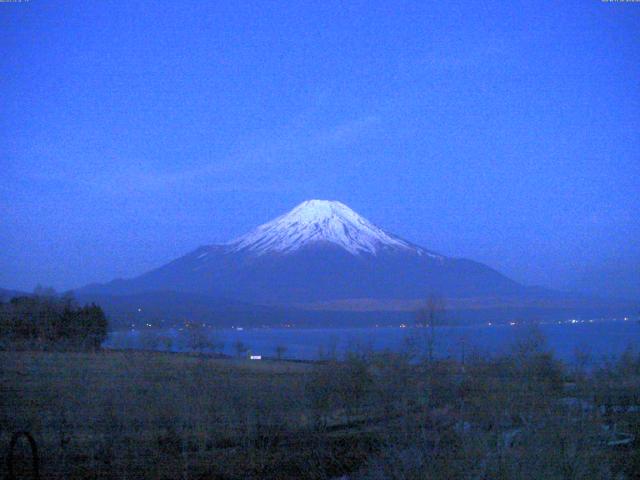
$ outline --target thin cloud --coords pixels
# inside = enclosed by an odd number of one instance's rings
[[[375,130],[381,123],[381,119],[377,116],[373,115],[369,115],[364,117],[348,121],[321,132],[315,138],[315,142],[319,144],[328,145],[343,144],[355,141]]]
[[[88,188],[98,188],[106,193],[120,194],[124,192],[148,192],[184,188],[196,188],[200,185],[210,191],[277,191],[291,188],[286,182],[261,178],[247,178],[243,173],[247,168],[259,163],[268,168],[283,168],[319,148],[348,144],[356,141],[378,128],[381,123],[380,117],[369,115],[340,123],[309,135],[310,128],[294,127],[285,129],[250,147],[219,160],[212,160],[195,167],[171,171],[159,171],[150,167],[141,161],[133,162],[114,171],[83,175],[79,180]]]

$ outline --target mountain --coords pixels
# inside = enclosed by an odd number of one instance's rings
[[[510,296],[530,294],[532,290],[513,281],[487,266],[471,260],[447,257],[423,248],[379,228],[339,201],[310,200],[302,203],[289,212],[226,244],[203,246],[161,267],[134,278],[85,287],[77,293],[83,294],[129,295],[159,291],[174,291],[262,304],[302,304],[353,299],[418,299],[433,294],[454,298]]]

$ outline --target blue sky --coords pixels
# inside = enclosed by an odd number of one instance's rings
[[[0,167],[0,287],[31,289],[37,282],[62,289],[139,274],[204,244],[230,239],[310,198],[339,199],[382,227],[432,250],[485,262],[521,282],[573,289],[607,289],[613,294],[640,296],[640,5],[593,1],[539,2],[204,2],[34,1],[0,5]]]

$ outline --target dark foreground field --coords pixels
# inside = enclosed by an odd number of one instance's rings
[[[640,465],[639,443],[640,359],[636,354],[588,374],[582,367],[564,368],[546,354],[524,345],[510,356],[491,360],[471,359],[464,363],[414,361],[403,355],[359,353],[343,361],[328,360],[320,364],[219,359],[189,355],[143,352],[64,353],[46,352],[0,352],[0,446],[4,458],[13,431],[28,430],[38,444],[42,479],[119,478],[127,479],[284,478],[332,478],[347,475],[353,479],[414,478],[537,478],[580,479],[638,478]],[[26,441],[16,447],[14,463],[19,479],[27,475],[31,464]],[[0,479],[8,473],[5,461],[0,468]]]

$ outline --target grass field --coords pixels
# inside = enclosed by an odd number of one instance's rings
[[[590,375],[564,370],[543,354],[514,353],[512,357],[490,360],[476,359],[465,366],[451,362],[413,363],[400,356],[386,353],[318,364],[215,358],[197,355],[134,351],[102,351],[93,353],[65,352],[0,352],[0,454],[4,455],[14,431],[29,431],[38,444],[42,479],[120,478],[125,479],[329,479],[347,475],[353,479],[418,478],[632,478],[640,467],[640,417],[633,409],[639,398],[640,356]],[[15,451],[16,478],[29,478],[30,461],[27,443],[22,440]],[[621,437],[616,431],[631,432],[634,442],[612,447],[608,442]],[[599,410],[602,404],[624,405],[619,412]],[[6,462],[0,463],[0,478],[7,476]]]
[[[314,463],[327,461],[283,444],[301,442],[311,446],[314,440],[309,432],[310,420],[304,400],[304,379],[309,371],[309,365],[298,363],[211,359],[198,356],[145,352],[53,353],[37,352],[1,352],[0,356],[2,401],[0,412],[0,446],[8,445],[10,432],[26,430],[32,433],[40,448],[42,478],[166,478],[231,477],[268,475],[271,468],[293,475],[308,476],[309,469],[320,471]]]

